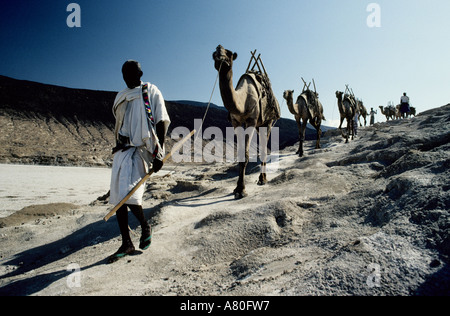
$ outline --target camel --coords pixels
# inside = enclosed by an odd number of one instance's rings
[[[273,123],[275,120],[279,119],[279,106],[277,101],[275,100],[278,111],[278,115],[271,115],[268,119],[261,109],[261,102],[264,97],[261,84],[251,75],[246,73],[240,79],[235,90],[233,84],[233,62],[237,59],[237,54],[230,51],[219,45],[213,53],[213,57],[215,69],[219,72],[219,85],[222,99],[225,107],[229,113],[229,117],[238,139],[244,131],[242,127],[245,127],[245,158],[239,161],[239,175],[237,185],[234,191],[235,199],[241,199],[247,196],[244,178],[247,165],[249,161],[249,148],[255,129],[260,133],[260,139],[268,141]],[[259,178],[258,185],[264,185],[268,182],[266,174],[266,152],[260,153],[261,165],[261,172]],[[250,128],[251,132],[247,132]]]
[[[344,93],[336,90],[336,96],[338,100],[338,106],[340,114],[340,123],[339,128],[341,131],[342,124],[345,118],[347,121],[347,133],[345,136],[343,133],[343,137],[346,138],[346,142],[348,144],[350,133],[353,141],[354,137],[354,127],[355,107],[352,101],[348,95],[344,95]]]
[[[407,113],[407,118],[410,117],[414,116],[415,118],[416,114],[416,108],[414,107],[410,107],[410,112]]]
[[[391,118],[393,120],[396,116],[396,110],[389,106],[385,108],[383,106],[379,106],[380,110],[381,108],[381,113],[386,116],[388,122]]]
[[[316,149],[320,149],[320,139],[322,131],[320,130],[322,120],[326,120],[323,114],[323,106],[317,98],[318,109],[317,107],[311,114],[310,108],[314,107],[309,107],[307,102],[309,93],[311,95],[315,93],[309,90],[303,92],[298,98],[296,104],[294,104],[293,99],[294,90],[285,90],[283,96],[286,100],[289,111],[293,114],[297,123],[299,131],[299,139],[300,139],[298,152],[297,150],[296,154],[303,158],[303,144],[305,137],[305,133],[308,120],[309,120],[312,126],[316,128],[317,132]]]
[[[400,109],[401,108],[401,104],[398,104],[395,108],[395,119],[398,120],[402,119],[404,118]]]
[[[359,117],[358,118],[358,122],[359,122],[361,127],[363,126],[359,120],[360,120],[361,116],[364,118],[364,125],[365,127],[367,123],[366,119],[368,115],[367,109],[366,108],[361,100],[357,101]]]
[[[402,113],[401,108],[402,108],[402,104],[398,104],[396,107],[397,111],[396,112],[396,119],[404,119],[408,118],[408,114],[411,112],[408,112]]]
[[[408,112],[403,116],[400,110],[401,106],[401,104],[398,104],[396,107],[396,113],[395,115],[396,119],[400,119],[407,118],[414,116],[416,116],[416,109],[414,107],[410,107],[410,111]]]

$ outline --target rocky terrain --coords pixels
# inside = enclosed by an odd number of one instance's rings
[[[449,255],[450,249],[450,104],[423,113],[411,119],[380,123],[359,130],[358,136],[347,145],[339,134],[323,137],[322,149],[314,149],[314,142],[307,142],[305,157],[297,158],[295,145],[281,150],[279,166],[269,176],[269,184],[257,187],[258,167],[250,168],[247,180],[248,197],[242,200],[234,200],[232,192],[236,184],[237,171],[235,163],[195,164],[164,167],[170,176],[155,175],[149,180],[144,203],[145,212],[153,226],[153,243],[149,249],[109,265],[106,258],[118,249],[121,243],[115,217],[105,223],[102,219],[109,209],[106,196],[87,206],[59,204],[28,208],[5,220],[0,232],[0,295],[198,295],[203,296],[242,295],[268,295],[283,296],[306,295],[450,295]],[[132,220],[133,240],[138,244],[141,229]]]

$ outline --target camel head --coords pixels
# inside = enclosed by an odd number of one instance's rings
[[[289,99],[293,100],[294,90],[286,90],[285,92],[284,90],[283,97],[284,99],[289,100],[291,100]]]
[[[336,92],[336,97],[340,100],[342,100],[343,92],[337,91]]]
[[[233,62],[237,57],[237,53],[234,53],[229,50],[226,50],[223,46],[219,45],[213,53],[213,58],[215,62],[215,67],[218,72],[221,64],[222,64],[222,69],[225,66],[229,68],[228,70],[232,68]]]

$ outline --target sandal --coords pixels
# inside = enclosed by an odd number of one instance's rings
[[[116,253],[115,253],[108,258],[108,263],[113,263],[126,256],[129,255],[133,254],[135,251],[135,247],[131,244],[123,244]]]
[[[152,228],[150,227],[147,229],[143,230],[141,240],[140,238],[140,243],[139,248],[142,250],[146,250],[150,247],[152,238]]]

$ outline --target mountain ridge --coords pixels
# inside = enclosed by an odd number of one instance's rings
[[[3,145],[0,149],[0,163],[11,163],[57,165],[98,166],[109,166],[112,160],[111,149],[114,145],[113,129],[115,120],[111,109],[117,92],[70,88],[24,80],[16,79],[0,75],[0,140]],[[183,100],[179,101],[165,101],[172,122],[168,134],[168,149],[172,146],[174,141],[170,139],[170,133],[175,127],[184,126],[191,130],[194,128],[194,119],[202,119],[205,113],[206,104],[202,102]],[[282,118],[275,125],[280,128],[280,141],[279,145],[281,149],[294,144],[298,141],[298,131],[295,121]],[[219,127],[225,135],[225,129],[232,126],[227,120],[228,114],[226,109],[217,105],[213,105],[209,109],[203,126],[205,129],[211,126]],[[315,130],[307,128],[306,139],[316,139]]]

